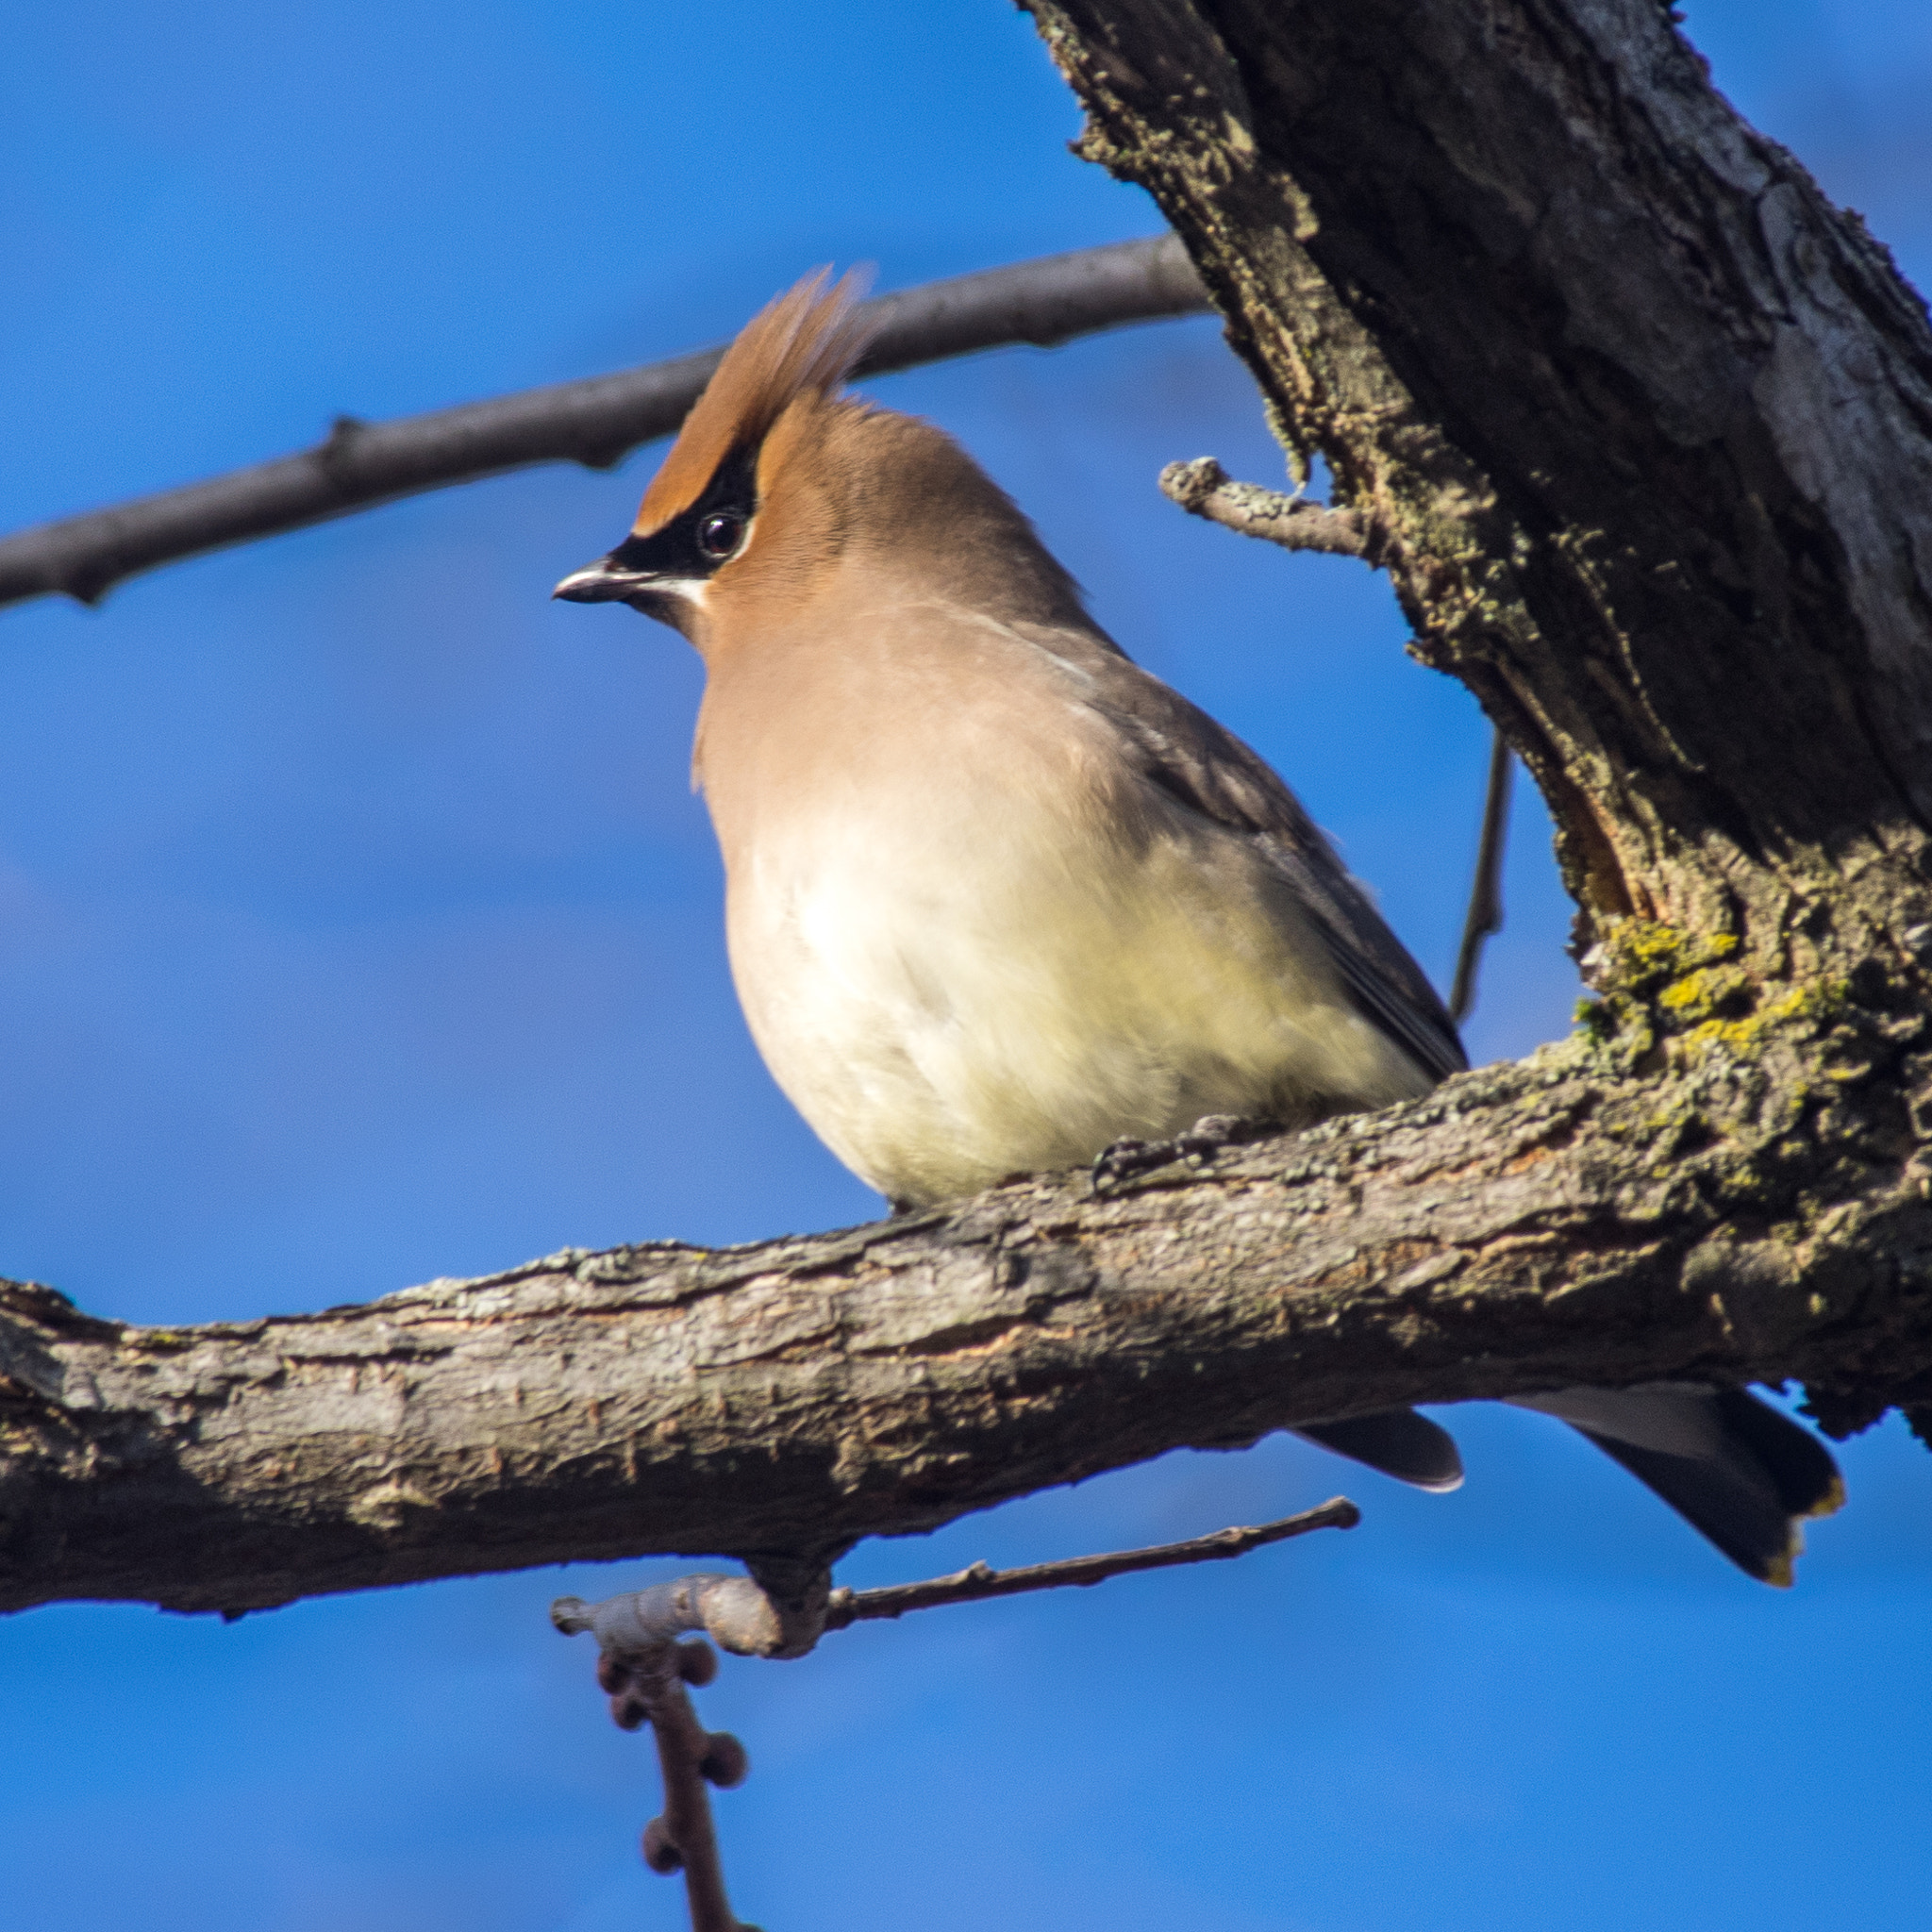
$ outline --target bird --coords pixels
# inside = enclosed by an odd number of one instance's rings
[[[937,426],[844,391],[871,334],[859,276],[819,270],[767,305],[732,341],[648,486],[630,534],[552,592],[567,602],[619,602],[682,633],[706,667],[691,763],[724,857],[730,967],[749,1029],[776,1082],[836,1156],[900,1211],[975,1192],[1015,1174],[1166,1154],[1247,1121],[1287,1130],[1420,1097],[1468,1064],[1442,1001],[1281,778],[1241,740],[1125,656],[1019,508],[957,441]],[[1675,1384],[1560,1391],[1520,1399],[1572,1424],[1645,1483],[1750,1576],[1788,1585],[1804,1519],[1837,1508],[1843,1491],[1831,1454],[1801,1425],[1744,1390]],[[1303,1424],[1296,1433],[1423,1489],[1449,1490],[1463,1479],[1455,1440],[1434,1420],[1401,1409]]]

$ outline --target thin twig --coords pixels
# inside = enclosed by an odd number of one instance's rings
[[[1349,1499],[1337,1497],[1315,1508],[1257,1526],[1229,1528],[1180,1542],[1066,1559],[999,1572],[979,1561],[953,1574],[911,1584],[863,1591],[834,1590],[825,1621],[826,1630],[843,1628],[858,1621],[894,1618],[911,1610],[1063,1587],[1090,1587],[1120,1574],[1201,1561],[1233,1558],[1258,1547],[1327,1527],[1353,1528],[1360,1520],[1360,1511]]]
[[[592,1633],[599,1639],[598,1683],[609,1694],[613,1720],[628,1731],[649,1722],[657,1742],[664,1790],[664,1808],[641,1835],[644,1861],[662,1875],[684,1871],[692,1932],[757,1932],[739,1924],[729,1907],[706,1783],[728,1788],[741,1782],[750,1767],[741,1743],[727,1733],[706,1733],[683,1687],[708,1683],[716,1671],[716,1654],[702,1641],[679,1642],[677,1634],[706,1627],[731,1648],[760,1655],[800,1654],[774,1649],[780,1615],[753,1578],[699,1574],[591,1605],[571,1596],[552,1604],[551,1622],[565,1634]],[[1257,1526],[1237,1526],[1182,1541],[995,1572],[981,1561],[950,1575],[904,1586],[831,1591],[821,1628],[828,1630],[924,1608],[1068,1586],[1091,1586],[1127,1573],[1238,1557],[1259,1547],[1327,1527],[1353,1528],[1361,1519],[1357,1505],[1339,1496],[1311,1510]]]
[[[93,604],[116,582],[160,564],[310,525],[408,495],[538,463],[567,460],[607,469],[639,444],[676,429],[724,354],[717,347],[605,376],[538,389],[378,425],[340,416],[329,438],[315,448],[179,489],[30,528],[0,540],[0,606],[57,592]],[[1048,346],[1116,325],[1204,312],[1211,306],[1178,239],[1165,235],[1012,264],[885,295],[865,306],[879,325],[858,375],[879,375],[1010,343]]]
[[[1505,925],[1500,874],[1506,849],[1512,768],[1511,753],[1500,729],[1492,736],[1479,842],[1468,909],[1449,1001],[1450,1015],[1459,1027],[1475,1005],[1478,969],[1486,941]]]
[[[1378,565],[1382,553],[1381,533],[1374,521],[1359,510],[1324,507],[1290,494],[1230,479],[1216,458],[1206,457],[1167,464],[1158,476],[1160,490],[1185,510],[1244,535],[1258,538],[1291,550],[1343,555]]]
[[[980,1561],[952,1575],[870,1591],[832,1590],[811,1636],[870,1619],[896,1617],[908,1610],[1055,1588],[1093,1585],[1117,1574],[1241,1556],[1257,1548],[1326,1527],[1352,1528],[1360,1521],[1358,1507],[1339,1496],[1314,1508],[1257,1526],[1237,1526],[1174,1543],[1081,1557],[997,1573]],[[604,1657],[643,1655],[687,1633],[702,1631],[735,1655],[800,1656],[813,1646],[792,1619],[784,1619],[752,1577],[695,1574],[591,1604],[575,1596],[556,1599],[550,1612],[554,1626],[566,1635],[593,1634]]]

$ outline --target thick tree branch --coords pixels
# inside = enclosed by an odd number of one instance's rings
[[[1096,1200],[1078,1174],[1017,1183],[958,1207],[829,1235],[708,1253],[671,1243],[555,1257],[481,1282],[437,1282],[363,1307],[173,1332],[90,1320],[43,1289],[8,1290],[0,1330],[0,1608],[68,1597],[142,1598],[178,1608],[243,1609],[318,1592],[583,1557],[718,1552],[819,1566],[859,1536],[925,1529],[973,1509],[1185,1445],[1232,1446],[1285,1424],[1401,1404],[1685,1376],[1728,1381],[1795,1375],[1907,1401],[1932,1394],[1932,1214],[1915,1109],[1932,1091],[1932,1064],[1912,1057],[1923,1024],[1820,997],[1807,1008],[1731,1040],[1654,1039],[1635,1011],[1607,1037],[1461,1077],[1409,1107],[1230,1151],[1203,1177],[1174,1169]],[[1626,1076],[1631,1053],[1678,1062],[1669,1084]]]
[[[1722,101],[1653,0],[1032,0],[1091,118],[1087,151],[1152,190],[1184,239],[1291,441],[1327,455],[1340,509],[1373,528],[1424,658],[1468,681],[1539,779],[1557,817],[1599,1000],[1576,1040],[1392,1111],[1238,1147],[1093,1197],[1083,1177],[1042,1177],[880,1226],[713,1254],[665,1244],[552,1258],[479,1283],[437,1283],[366,1307],[175,1333],[89,1321],[48,1291],[18,1287],[0,1303],[0,1607],[91,1595],[236,1610],[321,1591],[554,1560],[657,1552],[742,1555],[781,1618],[808,1617],[828,1558],[861,1535],[905,1531],[1185,1444],[1237,1445],[1274,1427],[1403,1404],[1670,1378],[1804,1380],[1827,1424],[1850,1430],[1896,1401],[1932,1420],[1932,327],[1881,250]]]
[[[638,444],[676,430],[724,352],[716,347],[611,375],[556,385],[379,425],[341,417],[329,438],[316,448],[199,483],[0,538],[0,606],[58,592],[92,604],[117,582],[144,570],[232,544],[305,526],[412,494],[542,462],[574,461],[597,469],[614,465]],[[875,375],[1007,344],[1050,345],[1122,325],[1203,312],[1209,305],[1185,252],[1172,236],[1163,236],[1031,260],[885,295],[866,305],[882,322],[859,374]]]

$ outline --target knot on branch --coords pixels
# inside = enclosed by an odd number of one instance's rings
[[[794,1658],[809,1652],[824,1625],[824,1599],[829,1596],[828,1575],[814,1614],[809,1607],[789,1606],[774,1598],[752,1577],[696,1573],[591,1605],[575,1596],[558,1598],[551,1607],[551,1622],[563,1634],[593,1633],[605,1657],[645,1652],[688,1633],[705,1633],[732,1655]]]
[[[342,478],[360,453],[359,447],[371,428],[365,420],[343,412],[333,419],[328,436],[315,450],[316,460],[331,477]]]

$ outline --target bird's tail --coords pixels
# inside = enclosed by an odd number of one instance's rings
[[[1844,1500],[1842,1482],[1833,1457],[1810,1432],[1743,1390],[1659,1383],[1621,1391],[1580,1388],[1510,1400],[1516,1406],[1557,1416],[1575,1428],[1650,1488],[1744,1572],[1762,1581],[1789,1588],[1802,1545],[1802,1521],[1834,1512]]]

